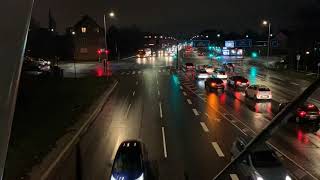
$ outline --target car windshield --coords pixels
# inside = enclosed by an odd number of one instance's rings
[[[133,150],[125,150],[121,152],[115,157],[113,168],[113,171],[118,172],[116,173],[123,172],[137,172],[142,171],[141,160],[140,154]]]
[[[258,151],[251,154],[253,155],[251,155],[253,166],[257,168],[261,168],[276,167],[281,165],[281,164],[277,158],[275,153],[271,151]]]
[[[268,179],[264,173],[255,174],[252,162],[257,167],[265,167],[267,174],[280,174],[279,169],[286,175],[285,180],[320,179],[320,66],[320,0],[258,0],[238,1],[142,0],[138,1],[122,0],[99,1],[73,0],[6,0],[0,7],[1,16],[0,43],[0,179],[8,180],[23,179],[68,179],[95,180],[116,178],[109,176],[114,172],[130,172],[117,179],[131,179],[130,173],[137,170],[142,177],[133,179],[229,180],[256,179],[261,180]],[[125,141],[138,141],[145,147],[140,153],[141,157],[130,151],[119,152],[119,146]],[[270,154],[251,154],[262,142],[270,146]],[[236,147],[236,140],[243,142]]]

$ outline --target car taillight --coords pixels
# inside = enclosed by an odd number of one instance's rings
[[[320,111],[318,113],[320,116]]]
[[[216,83],[211,83],[212,88],[213,87],[216,86]]]
[[[236,84],[239,85],[242,83],[239,81],[237,81]]]
[[[306,114],[306,112],[304,111],[300,111],[299,114],[300,117],[304,117]]]
[[[246,84],[249,85],[249,81],[248,80]]]

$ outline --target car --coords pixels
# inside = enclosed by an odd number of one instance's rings
[[[250,87],[249,85],[245,91],[245,96],[249,98],[253,98],[257,100],[270,100],[272,99],[272,95],[271,90],[267,87],[263,85],[250,85]]]
[[[320,118],[320,113],[319,109],[315,104],[311,103],[308,102],[298,106],[298,107],[295,113],[295,117],[294,117],[296,122],[298,123],[307,122],[319,122]],[[284,102],[286,103],[281,103],[279,106],[279,111],[280,111],[289,104],[292,102]]]
[[[195,70],[195,67],[193,63],[185,63],[183,67],[185,71],[191,71]]]
[[[203,69],[199,70],[196,72],[196,78],[199,79],[206,79],[210,77],[210,75]]]
[[[142,50],[138,50],[137,56],[138,58],[142,58],[146,57],[146,53],[145,50],[141,49]]]
[[[198,52],[198,56],[204,56],[205,55],[204,52]]]
[[[225,71],[220,69],[218,69],[214,70],[214,73],[213,73],[215,77],[222,79],[227,79],[228,77],[228,76]]]
[[[120,144],[115,157],[112,167],[110,178],[110,180],[143,180],[145,179],[147,174],[145,165],[147,161],[145,145],[141,142],[136,140],[127,140],[129,141],[125,141]]]
[[[207,80],[206,78],[205,85],[205,89],[210,92],[211,91],[214,89],[219,89],[224,90],[225,87],[223,81],[221,79],[217,78],[208,78]]]
[[[235,89],[240,88],[245,88],[249,86],[249,81],[247,79],[242,76],[232,76],[228,78],[227,81],[227,85],[230,86],[234,87]]]
[[[282,164],[274,150],[268,145],[268,144],[264,143],[259,146],[250,152],[248,156],[244,158],[244,159],[241,163],[237,164],[238,168],[244,176],[251,180],[290,180],[292,179],[286,169]],[[242,137],[238,137],[234,143],[232,144],[231,153],[232,158],[234,158],[241,152],[245,149],[246,145],[250,142],[250,138],[247,136]]]
[[[214,67],[212,65],[209,65],[205,66],[205,69],[207,73],[212,74],[214,71]]]

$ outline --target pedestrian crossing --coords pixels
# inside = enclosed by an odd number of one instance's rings
[[[155,73],[170,74],[170,69],[156,69],[152,70],[123,70],[118,72],[117,74],[122,76],[135,75],[141,75],[148,72],[149,73]]]

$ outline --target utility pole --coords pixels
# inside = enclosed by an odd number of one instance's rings
[[[179,61],[178,63],[179,59],[179,51],[178,47],[179,43],[177,41],[176,46],[177,59],[176,62],[176,70],[178,70],[179,66]]]
[[[6,159],[12,124],[13,116],[15,108],[17,94],[21,70],[22,67],[28,32],[31,18],[33,4],[33,0],[5,0],[1,3],[0,10],[0,20],[2,23],[0,30],[0,60],[0,72],[1,76],[0,81],[0,97],[2,104],[0,107],[0,175],[0,180],[2,180]]]

